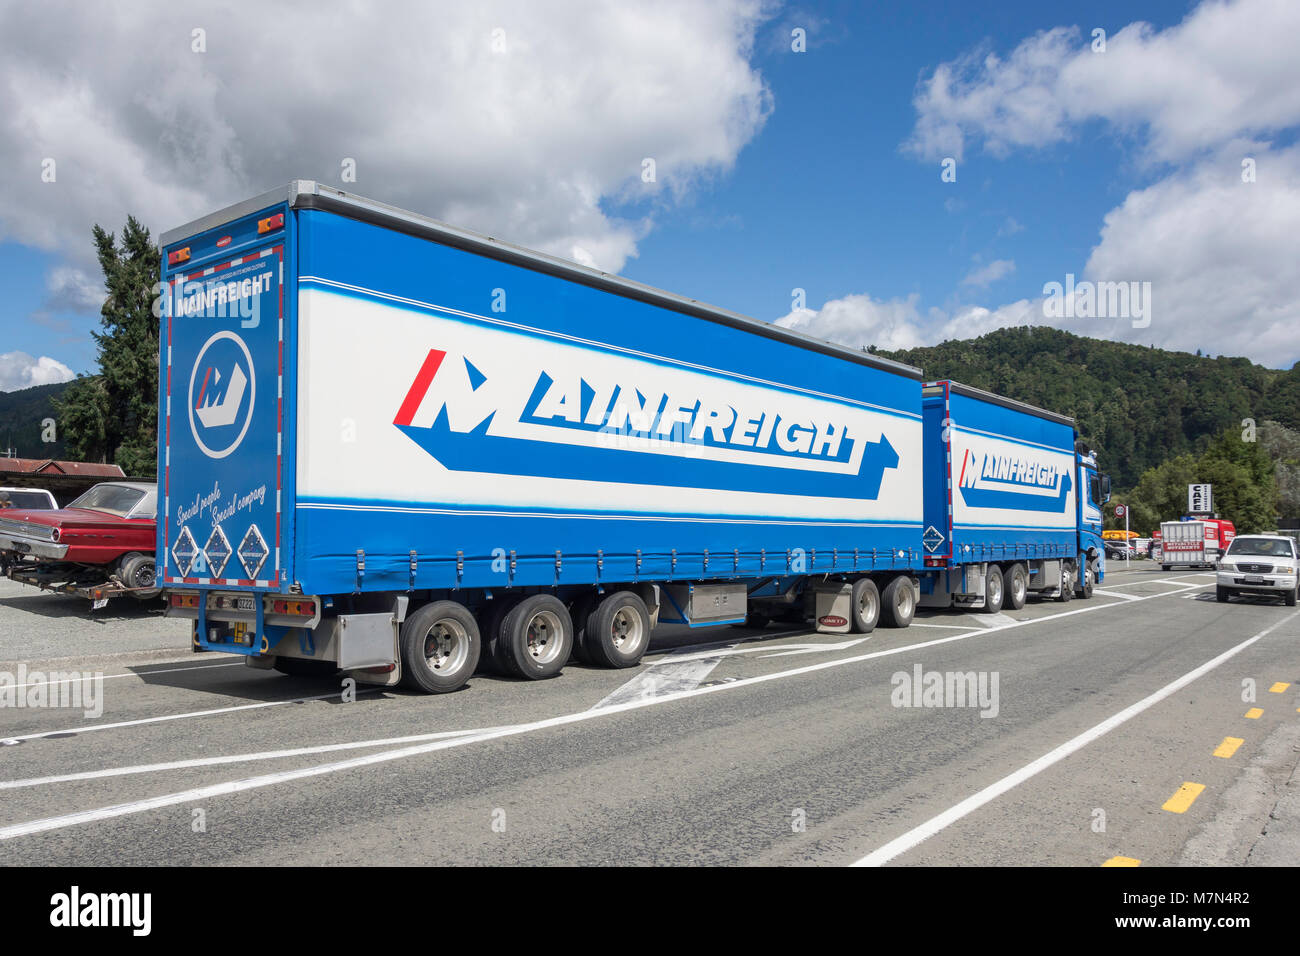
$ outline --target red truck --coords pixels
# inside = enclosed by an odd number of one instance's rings
[[[1227,519],[1206,518],[1182,521],[1163,522],[1156,538],[1160,548],[1162,570],[1168,571],[1177,566],[1203,567],[1213,569],[1216,563],[1235,537],[1235,525]]]
[[[10,579],[48,590],[79,594],[95,601],[96,605],[122,593],[140,600],[154,599],[160,593],[155,584],[156,483],[145,482],[107,482],[94,486],[62,510],[3,509],[0,513],[0,567]]]

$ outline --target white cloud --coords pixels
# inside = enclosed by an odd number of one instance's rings
[[[823,339],[858,348],[873,346],[887,351],[936,344],[945,340],[974,338],[999,328],[1030,325],[1058,325],[1062,323],[1044,318],[1041,299],[1022,300],[992,309],[977,305],[961,305],[950,310],[932,309],[922,312],[915,295],[902,299],[876,300],[865,294],[854,294],[826,302],[820,309],[799,309],[775,320],[775,324]]]
[[[1090,329],[1080,322],[1078,331],[1192,351],[1199,348],[1219,354],[1245,355],[1267,366],[1288,366],[1300,358],[1300,302],[1296,295],[1296,264],[1300,259],[1300,145],[1283,150],[1233,149],[1129,195],[1119,207],[1106,214],[1099,244],[1093,249],[1084,271],[1089,280],[1151,281],[1152,302],[1150,327],[1136,330],[1122,322]],[[1242,182],[1240,160],[1250,154],[1257,160],[1256,182]]]
[[[998,259],[973,270],[961,280],[961,284],[976,287],[985,287],[1009,275],[1015,271],[1015,261],[1008,259]]]
[[[42,385],[68,381],[76,377],[71,369],[61,362],[46,356],[34,357],[20,350],[6,353],[0,353],[0,392],[12,391]]]
[[[1300,5],[1291,0],[1244,0],[1228,3],[1206,1],[1194,9],[1181,23],[1160,31],[1145,23],[1132,23],[1107,38],[1105,52],[1093,52],[1091,38],[1075,27],[1056,27],[1023,40],[1005,59],[987,51],[977,51],[941,65],[920,84],[914,101],[919,115],[907,147],[926,158],[962,157],[969,140],[981,141],[996,156],[1015,149],[1041,147],[1069,139],[1082,122],[1101,119],[1121,129],[1142,131],[1147,158],[1175,162],[1221,146],[1242,135],[1264,135],[1300,122],[1300,77],[1294,39],[1300,35]]]
[[[50,1],[0,6],[0,161],[11,174],[0,180],[0,237],[69,253],[90,272],[90,224],[118,231],[130,211],[156,233],[296,177],[313,178],[566,257],[580,257],[608,271],[620,270],[652,223],[652,209],[683,197],[701,180],[728,170],[771,112],[771,96],[750,61],[756,28],[769,12],[759,0],[699,4],[686,0],[609,4],[586,0],[457,4],[350,4],[323,14],[307,1],[262,5],[251,22],[224,3],[111,5]],[[610,203],[647,198],[629,222],[607,212]],[[340,182],[341,163],[356,160],[357,182]],[[41,182],[42,160],[55,159],[56,183]],[[642,160],[655,159],[656,183],[641,182]],[[206,52],[191,51],[194,29],[205,29]]]
[[[908,348],[926,344],[920,333],[921,316],[917,307],[917,296],[880,302],[863,293],[826,302],[820,310],[798,309],[776,320],[774,324],[819,338],[858,348],[872,345],[884,349]]]

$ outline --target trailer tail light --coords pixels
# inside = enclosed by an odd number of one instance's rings
[[[190,247],[184,247],[184,248],[172,251],[168,256],[168,265],[175,265],[188,261],[191,256]]]
[[[929,567],[942,567],[945,565],[946,559],[942,557],[932,557],[928,556],[924,558],[924,566]]]
[[[307,617],[312,617],[316,614],[314,603],[309,601],[293,601],[275,600],[272,605],[273,613]]]
[[[173,593],[170,598],[171,606],[179,608],[197,608],[199,605],[199,597],[195,594],[185,594]]]
[[[284,214],[278,214],[258,221],[258,234],[261,235],[282,228],[284,224]]]

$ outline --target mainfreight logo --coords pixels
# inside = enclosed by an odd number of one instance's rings
[[[219,459],[230,455],[241,443],[251,422],[255,400],[255,383],[251,355],[245,342],[233,332],[223,331],[212,335],[199,351],[191,373],[189,388],[189,422],[196,445],[210,458]]]
[[[1027,455],[980,453],[967,449],[963,457],[958,479],[959,492],[966,506],[1046,512],[1064,512],[1072,485],[1069,472],[1052,463]]]
[[[898,468],[899,458],[883,429],[870,433],[862,410],[826,400],[790,397],[774,389],[744,386],[745,407],[734,396],[742,390],[715,376],[692,375],[692,390],[662,386],[645,373],[636,376],[585,369],[580,375],[544,368],[522,373],[530,384],[522,403],[463,356],[453,384],[439,390],[441,401],[431,427],[412,424],[436,377],[454,363],[443,350],[430,350],[394,419],[394,424],[449,470],[663,485],[788,493],[781,483],[797,484],[800,494],[876,499],[886,470]],[[784,479],[773,473],[774,468],[789,472]],[[517,380],[508,384],[520,396]]]

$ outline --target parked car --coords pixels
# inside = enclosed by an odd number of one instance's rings
[[[59,507],[52,493],[44,489],[0,487],[0,512],[12,509],[27,510],[53,510]]]
[[[1143,556],[1140,552],[1136,551],[1129,542],[1117,540],[1109,540],[1104,543],[1105,557],[1110,560],[1123,560],[1127,559],[1134,560]]]
[[[1297,552],[1295,541],[1289,537],[1277,535],[1244,535],[1235,537],[1218,563],[1216,578],[1216,597],[1219,602],[1226,602],[1235,594],[1252,594],[1278,596],[1288,606],[1296,606],[1298,594]]]
[[[157,484],[140,482],[107,482],[95,485],[63,509],[6,509],[0,513],[0,559],[9,578],[42,588],[81,594],[99,601],[123,592],[141,600],[156,597],[154,552]]]

